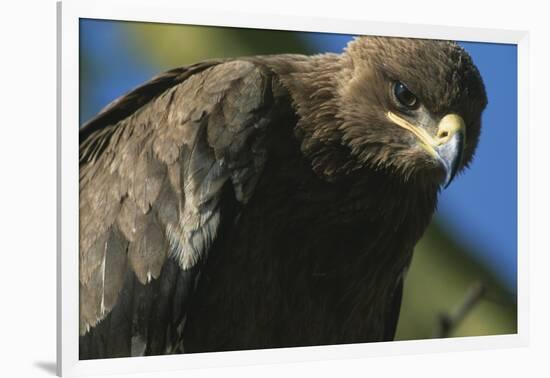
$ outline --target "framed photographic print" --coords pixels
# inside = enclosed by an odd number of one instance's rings
[[[58,4],[59,44],[59,150],[58,347],[58,373],[65,375],[141,372],[241,364],[518,346],[526,343],[527,312],[525,170],[527,33],[520,32],[274,16],[206,12],[144,2],[113,1],[106,5],[86,2]]]

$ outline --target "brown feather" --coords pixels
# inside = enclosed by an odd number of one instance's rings
[[[130,243],[128,254],[129,261],[132,268],[141,283],[146,284],[158,277],[167,254],[167,243],[162,229],[154,216],[148,216],[147,222],[143,231],[135,242]]]
[[[414,246],[427,226],[435,209],[441,170],[415,143],[411,133],[389,122],[385,114],[391,107],[388,90],[394,80],[403,80],[416,93],[435,120],[446,112],[460,113],[466,122],[468,138],[462,168],[470,162],[478,141],[481,113],[487,102],[481,79],[469,56],[455,44],[449,42],[368,37],[354,40],[343,54],[263,56],[204,63],[169,71],[114,102],[81,130],[80,169],[80,249],[81,331],[84,335],[81,357],[118,356],[130,353],[160,354],[182,350],[193,352],[236,349],[389,340],[393,336],[399,310],[400,284]],[[119,334],[127,339],[109,344]],[[124,302],[116,298],[124,292]],[[123,326],[126,316],[131,325]]]
[[[175,256],[181,267],[188,269],[203,258],[216,236],[219,220],[219,199],[223,188],[230,176],[236,186],[248,185],[247,191],[251,190],[265,160],[261,152],[246,151],[259,117],[256,111],[264,104],[265,78],[251,62],[231,61],[218,66],[214,62],[168,72],[112,104],[84,127],[81,133],[81,233],[80,244],[81,278],[84,302],[82,315],[84,328],[95,325],[114,304],[121,286],[127,259],[119,253],[105,254],[104,245],[106,240],[116,234],[127,244],[129,265],[142,285],[158,277],[167,255]],[[105,261],[114,263],[107,271],[119,273],[102,277],[97,273]],[[104,286],[109,288],[101,311],[98,293]],[[207,129],[220,137],[215,141],[207,138]],[[149,94],[147,90],[160,90],[156,97]],[[241,98],[242,92],[248,87],[247,97]],[[221,116],[216,122],[216,113]]]
[[[110,231],[105,260],[103,284],[102,313],[108,312],[113,308],[117,301],[118,295],[123,285],[126,273],[128,241],[124,237],[117,228],[113,226]]]

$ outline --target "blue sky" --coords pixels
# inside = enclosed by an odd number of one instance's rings
[[[474,163],[466,173],[456,178],[449,188],[442,192],[436,217],[439,222],[457,242],[461,243],[494,272],[514,292],[516,288],[517,254],[517,49],[515,45],[459,42],[469,52],[480,71],[486,86],[489,102],[483,116],[482,134]],[[81,20],[80,34],[82,50],[94,63],[93,69],[108,76],[108,80],[99,80],[87,88],[87,101],[81,105],[80,122],[84,122],[117,97],[157,74],[159,69],[141,59],[135,59],[134,53],[127,48],[126,36],[122,31],[125,23],[88,20]],[[303,33],[302,37],[319,51],[340,52],[352,36],[318,33]]]

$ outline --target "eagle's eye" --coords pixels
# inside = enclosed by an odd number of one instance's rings
[[[398,104],[410,110],[416,109],[419,102],[417,98],[404,84],[399,81],[393,82],[393,94]]]

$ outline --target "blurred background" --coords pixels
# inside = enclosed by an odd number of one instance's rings
[[[489,104],[483,115],[482,133],[475,160],[470,169],[460,176],[442,193],[434,220],[416,249],[406,281],[401,315],[396,336],[398,340],[422,339],[442,335],[438,330],[442,315],[456,316],[467,309],[446,336],[466,336],[517,333],[517,50],[516,45],[458,42],[469,52],[480,71],[487,89]],[[289,53],[313,54],[327,52],[339,53],[354,36],[344,35],[194,26],[80,19],[80,126],[111,101],[164,70],[211,58],[264,54]],[[485,288],[484,294],[471,306],[467,305],[481,283]]]

